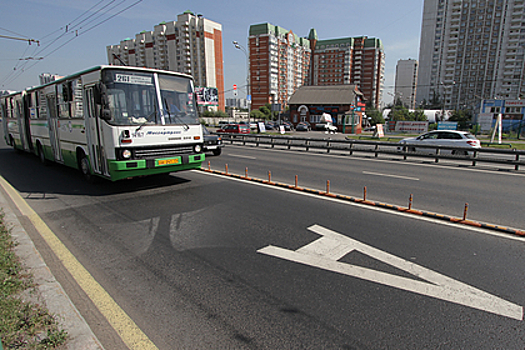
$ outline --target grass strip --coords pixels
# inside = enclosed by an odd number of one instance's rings
[[[58,349],[67,342],[68,335],[65,330],[60,329],[56,316],[49,313],[47,309],[34,300],[38,299],[38,292],[32,276],[23,266],[14,250],[16,243],[12,238],[10,229],[5,226],[4,215],[0,211],[0,339],[4,349]]]

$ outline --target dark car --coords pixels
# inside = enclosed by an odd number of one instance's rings
[[[246,134],[250,134],[250,127],[246,125],[242,124],[228,124],[217,130],[218,133],[227,133]]]
[[[279,126],[279,124],[276,124],[278,130],[280,127],[280,125],[285,126],[284,127],[285,131],[292,131],[294,130],[294,126],[291,123],[287,121],[283,121]]]
[[[268,130],[278,130],[278,129],[277,125],[273,122],[271,121],[267,121],[265,124],[265,129]]]
[[[311,125],[307,122],[299,122],[296,127],[296,131],[311,131]]]
[[[204,140],[203,151],[206,152],[211,152],[216,156],[220,155],[224,146],[224,142],[223,144],[222,139],[219,135],[212,134],[207,128],[203,126],[203,134]]]

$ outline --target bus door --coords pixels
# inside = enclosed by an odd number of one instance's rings
[[[51,148],[52,148],[55,160],[55,161],[59,162],[63,161],[61,152],[60,148],[59,131],[60,126],[58,117],[57,112],[56,98],[56,94],[53,93],[46,96],[48,111],[47,117],[48,117],[49,132]]]
[[[100,120],[97,116],[97,112],[94,100],[94,86],[85,87],[85,113],[86,133],[89,152],[89,156],[93,172],[99,174],[109,175],[108,171],[107,171],[102,132],[100,124]]]
[[[15,114],[18,124],[21,146],[22,149],[28,151],[29,147],[28,137],[29,127],[26,123],[26,120],[24,110],[22,103],[22,95],[20,95],[15,98]]]
[[[32,109],[30,103],[32,96],[30,93],[29,95],[25,95],[24,99],[23,118],[23,122],[25,131],[24,135],[26,143],[24,149],[28,151],[33,151],[33,146],[31,134],[31,126],[30,121],[31,117],[31,113],[35,111]]]

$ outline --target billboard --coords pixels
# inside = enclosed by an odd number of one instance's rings
[[[195,92],[196,90],[196,100],[198,105],[204,105],[208,106],[211,105],[216,106],[219,104],[218,95],[218,90],[217,88],[209,87],[196,87]]]

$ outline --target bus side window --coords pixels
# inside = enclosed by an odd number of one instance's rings
[[[59,119],[66,119],[71,118],[71,107],[72,93],[71,82],[67,82],[62,84],[57,85],[57,99],[59,115]]]
[[[39,117],[39,105],[38,107],[39,102],[38,95],[38,91],[36,91],[31,93],[29,97],[28,106],[30,109],[30,118],[33,119],[38,119]]]
[[[83,104],[82,85],[80,79],[72,80],[71,89],[72,92],[71,97],[71,101],[72,107],[71,105],[72,115],[71,113],[72,118],[84,118]]]
[[[38,93],[38,97],[39,103],[38,102],[39,112],[39,118],[42,119],[47,119],[46,99],[45,95],[43,91],[39,91]]]

